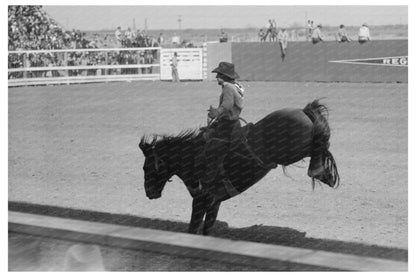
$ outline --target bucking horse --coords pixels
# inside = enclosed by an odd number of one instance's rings
[[[221,202],[231,198],[241,193],[258,182],[271,170],[279,165],[285,167],[311,156],[315,151],[321,153],[319,157],[325,169],[325,174],[317,177],[312,177],[312,186],[315,187],[315,181],[324,183],[331,187],[335,188],[339,186],[340,180],[335,160],[329,149],[330,130],[328,122],[328,108],[315,99],[303,109],[296,109],[288,108],[275,111],[254,124],[248,124],[241,128],[238,139],[232,141],[227,155],[223,161],[222,174],[228,178],[220,178],[209,188],[202,188],[198,179],[194,173],[197,168],[197,157],[203,153],[206,142],[205,131],[200,129],[183,131],[176,136],[164,135],[143,136],[138,144],[146,159],[143,166],[144,174],[144,185],[146,194],[149,199],[156,199],[160,197],[165,186],[172,176],[176,175],[182,180],[193,198],[191,219],[189,225],[188,233],[197,234],[204,220],[202,233],[207,236],[214,226]]]

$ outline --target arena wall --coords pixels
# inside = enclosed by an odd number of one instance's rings
[[[218,66],[219,62],[223,61],[232,62],[232,53],[231,51],[232,47],[232,43],[207,43],[207,80],[215,80],[215,74],[212,74],[211,71]]]
[[[310,42],[289,42],[286,58],[282,61],[279,44],[275,42],[257,43],[232,43],[231,50],[233,63],[242,80],[257,81],[312,81],[335,82],[408,82],[408,66],[396,66],[338,63],[328,62],[344,60],[404,56],[408,56],[408,40],[381,40],[379,41],[371,41],[365,44],[359,44],[355,41],[348,43],[339,43],[334,41],[321,43],[314,45]]]
[[[210,73],[222,61],[233,62],[242,80],[251,81],[284,81],[303,82],[307,81],[336,82],[382,82],[386,83],[397,82],[408,83],[407,57],[408,53],[408,40],[384,40],[382,41],[372,41],[362,45],[356,42],[344,43],[338,43],[334,41],[321,43],[314,45],[309,42],[289,42],[286,58],[282,59],[279,44],[275,42],[206,43],[202,50],[193,48],[178,49],[189,57],[182,60],[185,64],[180,61],[179,66],[180,76],[186,74],[184,80],[215,80],[215,74]],[[121,81],[144,80],[162,80],[170,78],[170,66],[168,62],[155,61],[151,64],[139,64],[135,62],[130,64],[73,66],[54,66],[55,72],[49,67],[23,67],[9,68],[9,86],[23,86],[27,85]],[[16,55],[24,61],[26,56],[34,53],[65,54],[75,51],[66,50],[9,51],[9,55]],[[107,53],[121,49],[77,49],[77,52],[98,52]],[[143,49],[161,51],[161,48],[123,48],[122,50],[140,53]],[[75,70],[84,73],[76,76],[69,76]],[[351,63],[351,60],[359,60],[359,62]],[[402,57],[402,59],[392,59],[395,57]],[[371,62],[367,59],[378,59]],[[117,74],[106,74],[110,71]],[[33,74],[39,72],[44,75]],[[165,77],[160,73],[165,72]],[[387,64],[390,62],[399,64]],[[173,51],[170,49],[162,51]]]

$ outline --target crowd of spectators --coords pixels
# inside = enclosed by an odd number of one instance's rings
[[[77,30],[67,31],[51,18],[42,10],[42,6],[8,6],[8,45],[9,51],[20,50],[42,50],[65,49],[91,49],[101,47],[107,41],[107,35],[103,42],[96,33],[92,39],[87,39],[86,33]],[[153,64],[157,58],[157,51],[152,50],[138,51],[112,51],[107,53],[96,51],[75,51],[65,54],[60,52],[19,54],[8,54],[8,68],[37,67],[76,66],[103,65],[140,64]],[[77,76],[97,75],[106,74],[127,74],[152,73],[152,67],[135,68],[103,69],[86,70],[84,69],[76,70],[37,70],[26,72],[13,72],[9,73],[9,78],[36,77]],[[138,32],[139,36],[129,35],[123,35],[121,41],[122,47],[152,47],[159,45],[157,41],[143,32]],[[159,42],[163,39],[162,33],[159,38]]]
[[[311,40],[313,44],[320,42],[326,41],[324,34],[322,32],[322,24],[318,24],[315,28],[312,20],[308,20],[306,28],[306,39],[307,41]],[[344,24],[340,24],[339,28],[334,35],[336,41],[340,43],[349,42],[353,40],[348,33]],[[371,40],[369,26],[365,23],[359,28],[357,36],[357,41],[361,44]]]
[[[51,18],[42,10],[42,6],[8,6],[8,48],[10,51],[17,50],[38,50],[78,48],[93,48],[93,44],[86,38],[86,34],[78,30],[66,31],[56,22]]]
[[[191,48],[195,47],[193,43],[186,40],[182,40],[175,32],[171,38],[171,42],[166,42],[163,33],[160,33],[157,37],[148,33],[146,30],[133,30],[129,27],[124,32],[119,25],[115,31],[114,36],[116,40],[116,47],[127,48],[155,47],[160,47],[162,46],[166,47],[185,48]]]
[[[115,36],[119,47],[133,48],[142,47],[160,47],[163,42],[163,34],[161,33],[157,39],[153,36],[147,34],[145,30],[132,31],[130,27],[123,33],[120,26],[115,32]]]
[[[260,29],[257,35],[260,42],[266,42],[267,38],[270,42],[277,41],[280,47],[282,61],[284,60],[287,54],[288,43],[289,39],[289,35],[286,28],[278,28],[275,20],[269,18],[267,28],[263,29],[263,28]],[[327,40],[324,35],[322,31],[323,27],[321,23],[314,27],[314,20],[308,20],[306,25],[305,32],[305,36],[307,41],[311,41],[313,45]],[[366,43],[371,40],[369,27],[365,22],[359,29],[357,39],[360,44]],[[347,42],[351,42],[352,40],[343,24],[341,24],[338,29],[334,36],[336,41],[340,43]],[[296,40],[297,36],[296,30],[292,30],[292,40]]]
[[[260,41],[263,42],[265,42],[269,37],[269,41],[272,42],[277,41],[278,30],[278,26],[276,20],[274,19],[270,19],[269,18],[267,27],[265,30],[267,31],[265,31],[262,29],[259,30],[258,35]]]
[[[327,38],[333,36],[337,42],[343,43],[344,42],[349,42],[353,41],[352,37],[348,33],[344,24],[340,24],[337,31],[331,31],[324,35],[322,23],[314,26],[314,20],[307,20],[306,26],[302,28],[293,27],[289,36],[293,40],[297,40],[298,36],[298,31],[303,37],[303,33],[307,41],[310,41],[314,44],[325,41],[330,40]],[[275,19],[269,19],[268,23],[266,28],[261,28],[257,34],[258,40],[261,42],[269,41],[271,42],[276,41],[280,43],[283,41],[279,38],[279,34],[284,28],[278,28]],[[357,35],[357,41],[361,44],[367,42],[371,40],[370,31],[368,26],[365,22],[359,29]]]

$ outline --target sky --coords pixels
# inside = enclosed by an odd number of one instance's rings
[[[191,28],[195,29],[204,28],[210,29],[229,28],[240,28],[253,27],[258,28],[266,26],[268,19],[276,19],[278,26],[292,27],[295,23],[303,25],[307,19],[314,20],[316,26],[319,23],[329,26],[337,26],[341,24],[349,26],[358,26],[364,23],[371,25],[408,24],[408,9],[406,5],[396,6],[387,5],[379,6],[372,5],[364,6],[353,5],[349,6],[308,6],[304,5],[290,6],[264,5],[258,6],[227,5],[207,6],[173,5],[142,6],[124,5],[119,6],[111,5],[90,5],[84,6],[80,5],[64,6],[43,5],[45,11],[67,29],[93,30],[114,29],[119,25],[123,29],[133,27],[134,21],[137,29],[143,29],[146,23],[149,29],[179,29],[178,18],[182,19],[179,26],[183,29]]]

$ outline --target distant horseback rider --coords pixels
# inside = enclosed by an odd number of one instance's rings
[[[209,187],[214,181],[222,167],[222,163],[228,151],[233,135],[233,131],[238,130],[241,126],[239,121],[239,117],[243,107],[243,94],[244,90],[242,86],[235,81],[239,76],[235,71],[234,64],[226,62],[220,62],[218,67],[213,70],[212,73],[217,73],[216,78],[219,84],[222,88],[218,108],[214,108],[210,106],[208,117],[213,121],[208,128],[210,132],[210,137],[207,141],[205,148],[206,167],[203,175],[200,179],[200,183],[203,188]]]

